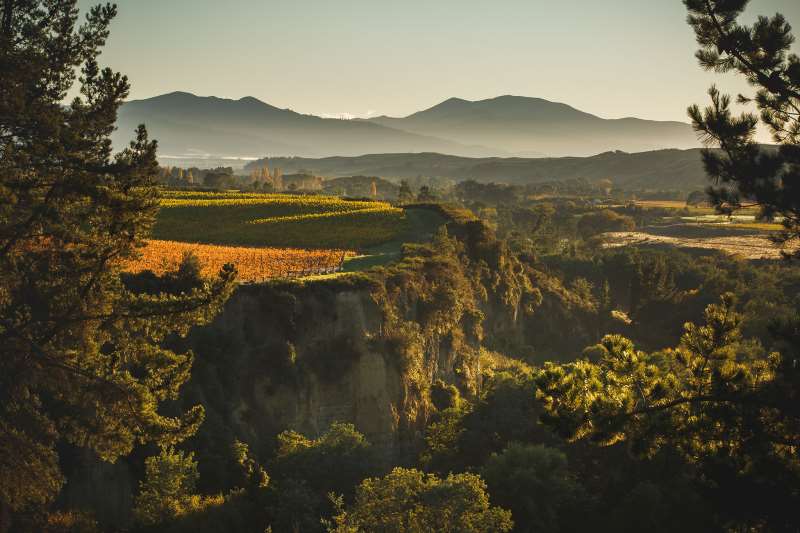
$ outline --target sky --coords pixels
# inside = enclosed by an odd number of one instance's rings
[[[453,97],[475,100],[507,94],[538,97],[565,103],[605,118],[633,116],[650,119],[687,121],[686,106],[707,101],[707,89],[713,82],[732,94],[750,90],[737,76],[703,72],[693,56],[696,46],[681,0],[404,0],[116,0],[120,11],[100,62],[128,75],[132,83],[131,100],[177,91],[228,98],[254,97],[278,107],[321,116],[404,116]],[[747,18],[781,12],[800,29],[800,0],[751,0]],[[82,9],[100,0],[78,0]]]

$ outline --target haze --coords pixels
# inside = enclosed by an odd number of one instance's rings
[[[693,56],[696,45],[681,2],[658,0],[615,0],[600,2],[546,2],[538,0],[507,0],[492,2],[454,0],[393,2],[357,0],[230,1],[192,0],[127,0],[122,2],[102,61],[133,79],[132,100],[179,90],[230,98],[253,96],[278,107],[321,116],[404,116],[454,96],[474,100],[505,94],[535,96],[565,103],[605,118],[633,116],[657,120],[684,120],[687,104],[706,101],[706,89],[714,82],[732,93],[749,89],[739,78],[700,71]],[[790,21],[800,20],[800,2],[789,0],[752,0],[748,15],[783,12]],[[81,7],[92,5],[97,0],[82,0]]]

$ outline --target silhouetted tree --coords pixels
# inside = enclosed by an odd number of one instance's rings
[[[722,94],[714,87],[710,88],[711,105],[702,111],[694,104],[688,111],[694,126],[707,144],[720,147],[720,151],[704,150],[703,157],[706,171],[715,184],[707,189],[712,203],[720,212],[728,214],[750,203],[757,205],[764,220],[782,216],[784,231],[774,238],[778,243],[785,244],[800,239],[800,58],[790,51],[794,40],[790,25],[780,13],[770,17],[759,17],[752,26],[739,24],[737,20],[748,4],[748,0],[683,0],[689,11],[688,21],[695,31],[700,48],[696,55],[703,69],[719,72],[737,71],[757,90],[754,97],[739,96],[740,103],[754,102],[760,112],[760,119],[771,131],[778,149],[763,149],[754,139],[759,118],[750,112],[735,117],[730,110],[730,97]],[[800,249],[793,254],[800,258]]]
[[[0,530],[8,524],[9,512],[52,500],[64,483],[56,447],[63,442],[91,449],[108,462],[130,452],[135,444],[154,441],[170,446],[194,432],[204,417],[199,405],[174,418],[158,413],[159,403],[177,396],[191,369],[192,353],[176,353],[161,345],[167,335],[185,334],[192,325],[209,320],[233,288],[233,270],[227,268],[220,279],[181,295],[161,296],[131,293],[122,285],[119,274],[124,261],[134,257],[153,223],[158,208],[156,146],[141,125],[129,147],[112,158],[110,137],[118,110],[130,87],[125,77],[96,63],[117,8],[109,4],[88,9],[85,23],[77,28],[77,0],[6,0],[0,3],[0,310],[0,511]],[[80,95],[64,106],[64,99],[80,73]]]

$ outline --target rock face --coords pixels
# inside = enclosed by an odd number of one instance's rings
[[[274,361],[277,372],[250,372],[246,363],[242,369],[242,389],[231,413],[231,421],[239,434],[252,443],[262,443],[283,429],[292,429],[309,436],[318,436],[337,420],[351,422],[373,442],[391,451],[399,423],[399,412],[405,396],[399,371],[373,343],[380,334],[383,323],[380,310],[367,291],[350,289],[341,292],[305,290],[299,298],[266,287],[246,286],[239,289],[211,328],[225,337],[236,339],[234,345],[241,347],[240,357],[251,363],[263,359]],[[288,300],[289,306],[271,307],[264,302]]]

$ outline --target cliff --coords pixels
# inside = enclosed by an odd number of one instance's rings
[[[202,403],[207,417],[199,432],[183,445],[195,451],[200,470],[200,490],[213,493],[232,488],[230,448],[235,439],[245,442],[265,462],[272,454],[277,433],[290,428],[313,438],[321,434],[335,421],[350,422],[372,442],[387,465],[410,463],[419,451],[424,429],[434,410],[430,396],[431,386],[437,379],[456,386],[464,397],[475,397],[482,388],[481,347],[488,346],[514,355],[532,350],[531,332],[547,329],[548,319],[534,310],[542,304],[543,292],[533,286],[536,277],[530,267],[520,263],[486,227],[467,213],[431,205],[450,221],[429,244],[406,245],[400,262],[365,273],[324,280],[241,285],[212,324],[193,330],[187,339],[174,339],[196,354],[192,377],[182,392],[181,400],[167,409],[182,409]],[[140,449],[130,458],[113,466],[82,459],[66,487],[63,500],[73,506],[91,508],[101,521],[123,525],[129,518],[129,506],[144,457],[154,450]],[[544,289],[545,307],[553,311],[564,308],[558,290]]]
[[[431,413],[430,386],[437,379],[457,386],[466,397],[477,394],[481,388],[480,347],[491,338],[517,338],[520,320],[536,306],[538,296],[518,263],[512,259],[482,224],[471,219],[456,221],[452,221],[430,245],[407,245],[400,263],[367,274],[325,281],[240,286],[214,324],[193,333],[189,340],[196,355],[194,376],[185,393],[185,405],[200,402],[225,431],[213,423],[204,425],[212,431],[245,440],[255,450],[267,454],[277,433],[288,428],[317,437],[335,421],[350,422],[382,451],[387,461],[402,462],[414,452]]]

